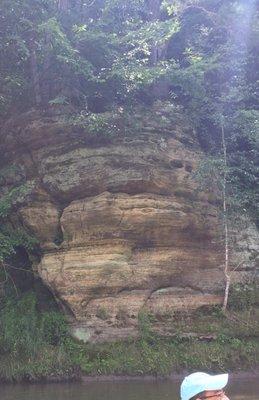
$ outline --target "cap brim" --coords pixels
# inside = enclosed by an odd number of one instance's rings
[[[224,388],[227,384],[229,375],[227,374],[221,374],[219,375],[211,376],[207,378],[205,383],[204,384],[204,390],[220,390]]]

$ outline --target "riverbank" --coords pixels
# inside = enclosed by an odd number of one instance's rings
[[[26,376],[9,379],[0,379],[0,384],[21,384],[25,383],[34,384],[52,384],[71,383],[76,382],[85,384],[89,384],[97,382],[111,382],[115,383],[126,382],[147,382],[168,381],[179,382],[187,375],[198,370],[198,368],[196,369],[185,369],[180,372],[172,372],[166,375],[152,374],[154,375],[147,375],[143,374],[139,375],[116,374],[92,375],[86,375],[78,373],[77,375],[69,374],[71,375],[59,375],[51,374],[47,376],[43,376],[33,377],[28,375]],[[199,369],[200,370],[210,373],[229,373],[229,380],[231,383],[242,380],[250,381],[258,378],[259,374],[259,364],[253,368],[246,370],[241,370],[231,371],[226,369],[220,370],[215,369],[212,371],[204,366]]]
[[[227,372],[231,371],[237,374],[251,374],[259,368],[259,343],[257,339],[239,339],[222,337],[209,343],[202,342],[197,339],[179,340],[156,337],[151,340],[143,339],[94,345],[84,345],[70,340],[58,349],[48,348],[43,348],[41,353],[33,357],[26,357],[21,360],[13,358],[1,359],[0,374],[2,382],[53,382],[107,380],[134,379],[157,379],[177,377],[196,370],[202,370],[214,372]]]
[[[140,382],[151,381],[162,381],[166,380],[178,382],[182,380],[185,376],[192,372],[186,370],[179,373],[172,373],[168,375],[164,376],[156,375],[142,375],[138,376],[120,375],[106,375],[84,376],[81,377],[80,381],[84,383],[101,382],[121,382],[136,381]],[[233,382],[241,380],[247,380],[247,381],[251,380],[258,379],[259,373],[259,367],[248,371],[238,371],[234,372],[230,371],[225,371],[229,373],[229,381]],[[211,371],[207,371],[208,373]]]
[[[204,309],[190,315],[186,313],[165,316],[163,321],[167,329],[167,335],[163,335],[156,330],[156,321],[155,316],[147,314],[138,321],[139,335],[137,339],[130,338],[126,341],[118,341],[106,343],[85,343],[77,341],[70,336],[68,326],[64,316],[57,312],[53,311],[38,313],[36,300],[32,295],[28,295],[17,303],[9,303],[1,313],[2,331],[0,337],[0,382],[59,382],[101,379],[127,379],[139,377],[149,377],[160,378],[174,376],[197,370],[203,370],[217,373],[226,371],[251,373],[259,367],[259,308],[256,304],[238,309],[231,309],[227,314],[223,314],[219,308]]]

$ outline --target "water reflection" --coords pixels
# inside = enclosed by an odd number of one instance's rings
[[[129,381],[127,382],[96,382],[84,384],[76,383],[70,384],[24,385],[3,385],[0,390],[0,396],[1,400],[101,400],[161,400],[165,399],[175,400],[179,400],[179,382],[167,381]],[[229,384],[227,392],[231,400],[258,400],[259,388],[259,380],[255,379],[244,380],[234,380]]]

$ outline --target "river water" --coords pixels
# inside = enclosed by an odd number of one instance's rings
[[[77,383],[30,385],[2,385],[0,388],[0,399],[3,400],[161,400],[166,399],[175,400],[179,400],[179,382],[167,380],[159,381],[138,381],[130,380],[132,381]],[[258,379],[254,378],[244,379],[235,379],[230,382],[226,391],[231,400],[259,400],[259,376]]]

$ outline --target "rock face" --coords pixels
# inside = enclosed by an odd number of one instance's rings
[[[141,118],[141,130],[134,135],[122,135],[95,137],[69,123],[60,115],[40,115],[34,111],[7,123],[1,133],[1,149],[9,163],[15,165],[16,171],[7,168],[1,190],[4,194],[11,186],[23,184],[30,189],[24,199],[16,204],[20,223],[39,239],[42,252],[41,262],[34,266],[44,282],[61,302],[69,313],[73,331],[77,337],[93,341],[110,340],[137,334],[139,312],[147,312],[157,316],[167,315],[179,311],[193,310],[205,305],[219,304],[222,300],[224,278],[222,270],[223,254],[220,238],[220,226],[216,209],[205,194],[198,192],[192,176],[201,154],[194,132],[186,125],[180,113],[166,104],[135,117]],[[236,273],[236,279],[241,279],[246,272]]]

